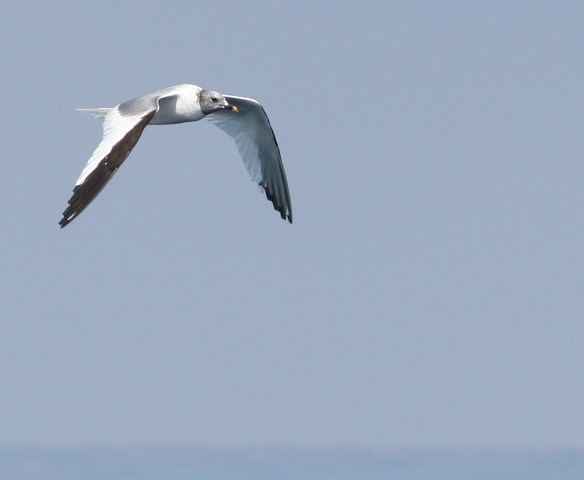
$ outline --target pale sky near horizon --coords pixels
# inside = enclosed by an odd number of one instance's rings
[[[584,140],[584,3],[575,1],[267,2],[80,2],[61,4],[7,1],[0,19],[3,101],[0,192],[4,224],[0,262],[0,446],[179,445],[230,446],[584,448]],[[256,98],[266,108],[280,145],[292,196],[294,225],[286,224],[248,178],[232,140],[209,122],[147,128],[128,160],[94,203],[63,231],[57,225],[75,181],[101,137],[101,122],[74,110],[80,107],[105,107],[177,83],[192,83],[222,92]]]

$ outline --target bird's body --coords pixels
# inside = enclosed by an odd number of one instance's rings
[[[224,95],[193,85],[183,84],[166,88],[122,103],[112,108],[80,109],[85,112],[104,119],[102,140],[87,163],[77,181],[68,208],[64,211],[60,226],[64,227],[80,214],[101,191],[127,157],[139,139],[146,126],[192,122],[207,118],[231,136],[235,141],[251,179],[260,185],[282,218],[292,223],[292,210],[286,177],[277,142],[265,111],[258,102],[249,98]]]
[[[163,89],[148,95],[124,102],[120,107],[122,111],[126,110],[130,114],[139,109],[139,105],[147,105],[169,95],[172,100],[168,101],[159,102],[159,107],[149,125],[156,125],[173,124],[197,121],[205,117],[204,116],[198,99],[202,88],[195,85],[184,84]]]

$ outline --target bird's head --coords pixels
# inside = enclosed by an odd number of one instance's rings
[[[235,112],[239,111],[237,107],[228,103],[228,102],[223,95],[217,92],[208,90],[202,90],[199,95],[199,101],[202,113],[206,115],[216,111],[226,109]]]

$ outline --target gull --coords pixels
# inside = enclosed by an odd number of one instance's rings
[[[63,228],[79,215],[98,195],[126,159],[138,141],[147,125],[161,125],[194,122],[205,117],[233,138],[252,181],[258,184],[284,220],[292,223],[292,211],[289,190],[279,148],[268,118],[262,106],[255,99],[230,95],[225,95],[190,84],[182,84],[165,88],[147,95],[129,100],[111,108],[78,109],[103,120],[103,137],[77,180],[67,207],[59,224]]]

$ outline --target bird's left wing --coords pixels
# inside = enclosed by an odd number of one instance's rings
[[[274,205],[274,209],[278,211],[282,218],[292,223],[292,209],[289,190],[280,152],[277,141],[267,116],[262,106],[255,99],[227,95],[223,95],[228,103],[237,107],[239,111],[237,113],[227,109],[214,112],[205,117],[216,125],[234,139],[251,179],[258,184],[265,190],[266,196]]]
[[[121,104],[106,113],[103,126],[103,138],[84,168],[76,183],[72,196],[59,224],[63,228],[81,213],[93,200],[105,186],[128,156],[131,151],[138,141],[144,129],[152,119],[158,108],[158,97],[141,97]],[[89,113],[95,113],[99,110],[88,110]]]

